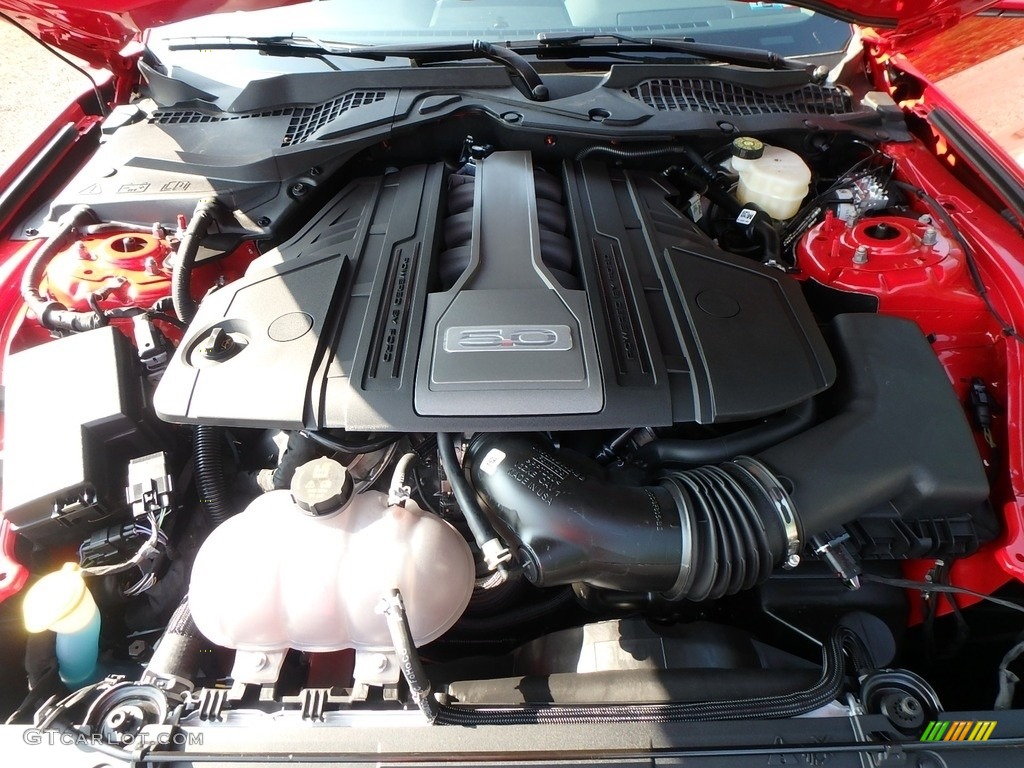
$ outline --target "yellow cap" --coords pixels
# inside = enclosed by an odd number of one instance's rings
[[[71,633],[82,629],[88,625],[97,612],[97,607],[83,579],[81,568],[76,563],[65,563],[61,570],[44,576],[29,589],[23,602],[23,613],[26,629],[30,634],[49,630],[61,633]]]

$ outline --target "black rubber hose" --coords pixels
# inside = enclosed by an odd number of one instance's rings
[[[86,206],[79,205],[72,208],[58,219],[57,229],[36,252],[26,267],[20,286],[22,298],[43,326],[51,330],[77,332],[87,331],[103,326],[104,318],[98,312],[79,312],[70,310],[61,303],[44,297],[40,290],[49,263],[59,252],[73,242],[75,231],[97,221],[94,212]]]
[[[187,323],[191,321],[195,315],[197,307],[191,296],[191,274],[201,242],[208,232],[217,202],[207,199],[202,199],[197,204],[193,214],[179,245],[172,270],[172,299],[175,312],[182,321]]]
[[[595,145],[582,149],[575,157],[575,162],[581,162],[595,154],[603,154],[619,159],[631,159],[638,160],[655,158],[675,154],[685,154],[689,156],[691,151],[688,147],[681,145],[664,146],[644,149],[636,149],[618,148],[601,145]]]
[[[223,473],[222,446],[222,432],[220,428],[208,425],[197,425],[194,429],[194,459],[196,483],[201,507],[214,526],[218,526],[227,520],[231,515],[227,498],[227,491]]]
[[[730,218],[735,219],[745,207],[755,211],[754,219],[745,227],[748,237],[756,237],[761,243],[763,251],[762,258],[763,263],[781,263],[782,249],[781,238],[770,217],[753,204],[744,205],[722,185],[718,172],[710,166],[701,154],[688,145],[679,145],[678,150],[684,154],[703,179],[704,189],[700,191],[710,200],[724,211]],[[670,171],[666,173],[671,177],[674,173]],[[681,173],[677,168],[675,173]]]
[[[782,694],[711,702],[601,705],[561,705],[473,706],[441,705],[433,698],[429,681],[417,651],[399,591],[393,588],[385,598],[385,617],[402,673],[418,706],[431,723],[467,726],[494,725],[525,725],[541,723],[569,724],[631,722],[681,722],[750,719],[785,719],[808,713],[836,700],[843,688],[845,676],[844,650],[849,651],[856,673],[865,669],[867,653],[858,635],[846,626],[837,626],[822,647],[822,670],[818,681],[808,689]]]
[[[400,668],[415,702],[430,722],[434,722],[438,716],[439,704],[433,697],[430,682],[416,649],[399,589],[391,589],[384,601],[384,614]]]
[[[513,50],[503,46],[480,40],[475,40],[472,45],[474,50],[484,54],[488,58],[505,64],[518,74],[526,86],[530,98],[537,101],[546,101],[549,96],[549,89],[543,82],[539,74],[530,62],[521,55]]]
[[[437,438],[439,458],[451,486],[454,497],[465,519],[476,544],[487,559],[496,542],[504,549],[502,540],[477,502],[476,496],[459,463],[456,453],[454,443],[456,436],[449,433],[438,433]],[[495,571],[494,562],[490,561],[488,565]]]
[[[450,632],[455,635],[492,636],[525,626],[532,622],[558,612],[575,604],[576,599],[572,589],[567,587],[556,591],[551,595],[539,600],[533,600],[521,606],[488,617],[474,617],[463,615]]]
[[[360,454],[370,453],[387,447],[396,442],[402,435],[398,433],[382,433],[377,437],[373,438],[369,436],[361,441],[354,440],[349,442],[342,438],[310,430],[297,433],[302,437],[307,438],[330,450],[336,451],[341,453]]]
[[[190,690],[193,686],[192,681],[199,668],[199,657],[202,641],[202,637],[194,622],[186,596],[173,614],[143,674],[143,680],[154,679],[170,684],[161,686],[165,691],[170,687]]]
[[[785,719],[808,713],[836,700],[843,688],[845,677],[844,650],[849,650],[855,665],[863,655],[862,642],[853,631],[845,627],[837,627],[822,648],[822,669],[820,679],[808,689],[777,695],[697,703],[639,704],[576,706],[559,705],[475,706],[439,705],[435,723],[468,726],[491,725],[522,725],[542,723],[573,724],[629,722],[682,722],[751,719]]]
[[[799,434],[813,425],[816,413],[815,400],[809,399],[786,411],[768,418],[762,423],[734,433],[707,439],[690,439],[668,438],[653,441],[639,448],[635,455],[640,462],[655,467],[670,465],[697,466],[722,462],[739,455],[754,454]]]

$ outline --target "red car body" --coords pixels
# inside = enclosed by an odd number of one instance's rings
[[[948,583],[982,594],[959,596],[958,605],[963,609],[1010,583],[1024,581],[1024,338],[1015,329],[1024,329],[1024,236],[1007,191],[1024,198],[1024,170],[914,64],[915,56],[933,36],[954,27],[962,19],[998,5],[984,0],[860,0],[853,2],[807,2],[799,4],[856,24],[865,43],[859,61],[876,91],[889,95],[906,117],[913,137],[911,141],[889,141],[879,135],[880,150],[895,162],[897,180],[925,192],[943,207],[972,249],[988,296],[982,296],[964,258],[926,264],[895,241],[886,255],[901,266],[890,270],[847,269],[857,236],[827,222],[798,247],[800,270],[794,275],[841,291],[878,297],[878,312],[911,320],[926,334],[960,401],[970,404],[974,379],[987,381],[992,401],[990,425],[974,429],[978,447],[992,478],[992,502],[1003,524],[1001,535],[953,564]],[[99,90],[110,107],[127,103],[139,85],[142,35],[146,29],[210,13],[259,9],[288,3],[257,0],[198,0],[181,4],[135,0],[119,2],[0,0],[0,10],[44,41],[107,72]],[[19,288],[24,270],[41,243],[10,230],[28,211],[18,200],[36,205],[68,180],[82,159],[76,151],[80,139],[96,131],[104,118],[90,109],[91,92],[72,103],[0,177],[0,196],[13,193],[18,199],[0,207],[0,350],[5,356],[48,337],[27,310]],[[0,574],[0,601],[22,590],[29,573],[15,558],[15,532],[4,522]],[[224,260],[196,275],[198,296],[217,283],[236,278],[259,252],[249,243]],[[905,579],[928,580],[936,568],[935,558],[905,560],[902,567]],[[910,589],[911,624],[920,624],[922,616],[919,594]],[[122,275],[128,283],[140,279],[141,267],[124,266]],[[954,138],[943,133],[950,120],[963,132]],[[950,603],[937,606],[938,616],[952,612]],[[1000,4],[1008,12],[1016,4]]]

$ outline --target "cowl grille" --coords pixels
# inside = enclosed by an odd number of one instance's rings
[[[158,110],[149,117],[150,124],[169,125],[200,124],[226,122],[240,120],[277,117],[291,117],[281,144],[285,147],[305,142],[319,129],[347,111],[383,100],[386,95],[384,91],[352,91],[332,100],[310,107],[287,107],[279,109],[239,114],[210,114],[192,110]]]
[[[304,142],[317,130],[333,120],[346,111],[383,100],[386,94],[382,91],[353,91],[333,100],[312,107],[298,108],[294,109],[291,120],[281,146],[288,146]]]
[[[810,84],[788,91],[763,91],[722,80],[687,78],[649,79],[625,90],[626,94],[660,111],[682,111],[707,112],[730,116],[794,113],[817,114],[846,114],[852,111],[852,100],[848,91],[840,87]]]

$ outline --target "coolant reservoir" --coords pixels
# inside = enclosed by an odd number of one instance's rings
[[[753,203],[774,219],[781,220],[789,219],[797,213],[801,203],[808,193],[811,177],[811,171],[799,155],[789,150],[764,144],[758,140],[750,137],[741,137],[733,141],[732,165],[739,175],[737,197],[742,204]]]
[[[455,624],[468,604],[474,586],[475,568],[473,556],[464,538],[445,521],[407,501],[405,506],[388,506],[386,494],[373,491],[351,496],[351,481],[344,492],[344,467],[328,459],[319,459],[300,468],[295,478],[306,477],[312,493],[280,490],[268,492],[214,530],[201,547],[192,570],[189,601],[196,627],[212,642],[241,651],[277,652],[292,648],[308,651],[388,650],[392,645],[386,621],[380,610],[382,597],[392,588],[400,588],[416,645],[428,644]]]

